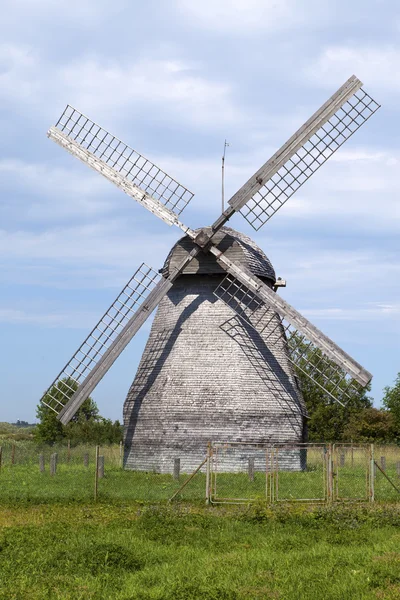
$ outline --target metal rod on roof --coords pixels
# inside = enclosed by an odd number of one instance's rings
[[[225,138],[224,147],[224,149],[222,159],[222,212],[224,212],[224,171],[225,161],[226,147],[230,145],[229,144]]]

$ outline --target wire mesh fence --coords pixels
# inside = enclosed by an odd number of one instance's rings
[[[166,502],[178,491],[177,499],[181,500],[196,501],[205,499],[206,479],[206,468],[204,464],[189,484],[184,486],[180,493],[179,490],[191,474],[182,472],[178,461],[171,462],[171,474],[161,474],[153,472],[127,470],[123,468],[123,445],[105,446],[83,445],[73,447],[63,444],[39,447],[30,442],[17,443],[0,440],[0,502],[55,502],[101,500],[113,502],[126,502],[130,501],[147,502]],[[204,459],[207,453],[204,449]]]
[[[164,502],[171,500],[217,504],[239,504],[256,502],[277,503],[303,502],[314,503],[347,502],[391,502],[400,500],[400,446],[374,446],[370,444],[285,444],[269,445],[233,443],[213,443],[205,450],[196,472],[188,473],[182,471],[179,456],[172,461],[169,475],[146,471],[123,469],[123,446],[63,445],[39,447],[30,442],[0,441],[0,502],[84,502],[96,500],[114,502]]]
[[[210,456],[210,484],[208,495],[210,502],[217,504],[262,501],[271,503],[288,502],[326,503],[333,502],[351,502],[400,501],[400,446],[375,446],[371,444],[278,444],[272,445],[233,443],[217,443],[211,445]]]

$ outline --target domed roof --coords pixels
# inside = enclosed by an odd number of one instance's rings
[[[247,236],[228,227],[222,227],[213,238],[214,243],[220,251],[225,253],[228,258],[245,268],[253,274],[259,277],[268,279],[275,283],[276,275],[271,263],[263,251]],[[182,273],[183,275],[194,274],[202,275],[211,274],[226,274],[226,272],[218,263],[215,257],[210,252],[202,253],[192,260]],[[177,267],[186,256],[194,247],[194,242],[188,236],[184,236],[175,244],[168,255],[161,271],[164,277],[169,275],[170,266]]]

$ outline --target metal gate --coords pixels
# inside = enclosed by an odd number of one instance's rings
[[[328,498],[327,473],[328,473],[327,452],[326,446],[321,444],[303,445],[283,445],[267,450],[268,459],[267,464],[268,468],[267,473],[267,501],[274,502],[326,502]]]
[[[369,444],[333,444],[332,449],[331,470],[332,492],[333,500],[338,501],[373,501],[374,497],[374,465],[373,446]]]
[[[214,443],[209,445],[207,469],[207,500],[212,503],[246,503],[260,501],[271,503],[284,502],[299,502],[322,503],[349,501],[374,501],[374,487],[373,446],[369,444],[282,444],[271,445],[237,443]]]

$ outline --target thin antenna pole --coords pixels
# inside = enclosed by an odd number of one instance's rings
[[[229,144],[225,138],[224,147],[224,149],[222,159],[222,212],[224,212],[224,173],[225,161],[226,147],[230,145]]]

